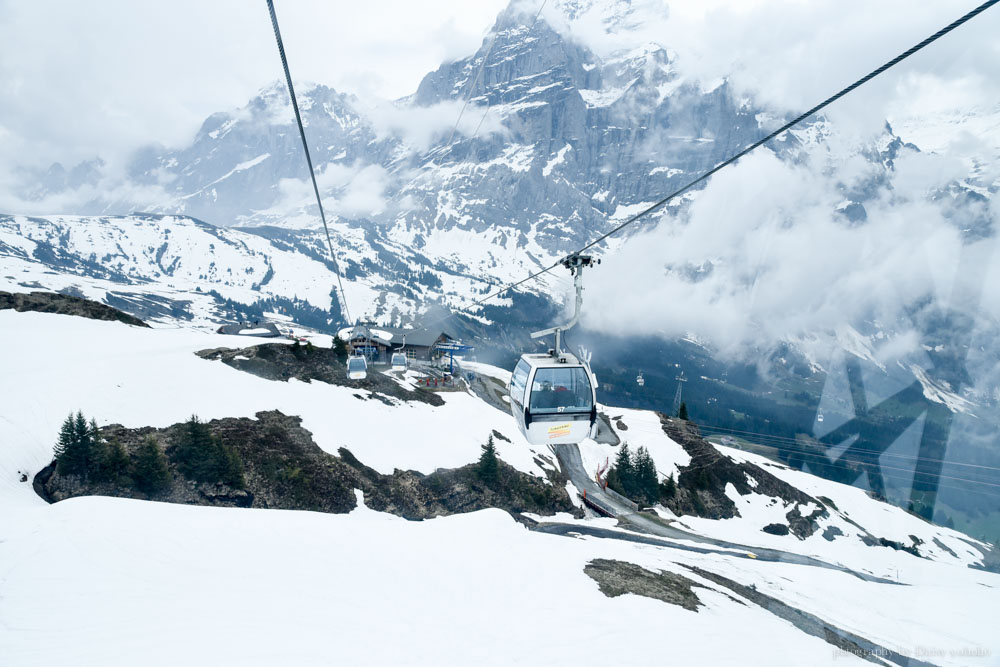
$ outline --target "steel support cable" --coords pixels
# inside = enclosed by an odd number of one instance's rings
[[[295,117],[301,138],[304,151],[328,246],[329,251],[336,273],[340,299],[343,305],[343,309],[348,325],[352,324],[346,294],[343,288],[340,266],[335,254],[326,218],[304,129],[282,40],[274,7],[273,0],[266,0],[278,49],[280,56]]]
[[[992,498],[1000,498],[1000,494],[988,491],[962,486],[956,486],[940,482],[937,482],[937,489],[945,489],[963,493],[968,492]],[[693,456],[688,466],[678,466],[679,472],[686,473],[709,467],[716,463],[718,459],[714,459],[705,463],[694,465],[694,458]],[[885,479],[912,484],[916,480],[911,477],[905,477],[901,475],[896,475],[880,471],[880,475]],[[805,471],[790,467],[784,466],[789,470],[795,472],[802,472],[806,474]],[[890,470],[899,470],[903,472],[912,472],[904,469],[892,468]],[[856,488],[853,484],[844,484],[851,487]],[[826,479],[826,481],[835,482],[835,480]],[[656,471],[663,475],[662,471],[658,470]],[[867,471],[857,471],[863,474]],[[679,471],[680,467],[685,469]],[[836,482],[843,484],[843,482]]]
[[[781,436],[759,433],[751,431],[741,431],[719,427],[698,425],[702,431],[710,431],[717,435],[725,435],[737,434],[732,437],[739,437],[742,433],[761,441],[759,444],[778,447],[775,443],[801,447],[802,445],[797,439]],[[873,454],[895,458],[910,460],[921,460],[927,462],[941,463],[947,465],[959,466],[994,471],[1000,471],[1000,467],[941,459],[935,459],[888,452],[881,452],[877,450],[864,448],[854,448],[848,446],[853,452]],[[837,446],[827,445],[832,448]]]
[[[884,466],[880,466],[879,472],[883,478],[903,482],[913,483],[916,479],[915,474],[933,475],[937,478],[982,484],[989,486],[1000,486],[976,480],[924,472],[902,468]],[[993,498],[1000,498],[1000,494],[983,490],[961,486],[956,486],[939,482],[937,485],[939,489],[946,489],[958,492],[969,492]],[[684,468],[683,472],[688,472],[708,467],[716,463],[715,459],[704,464],[693,465],[695,457],[693,457],[687,466],[678,466]],[[905,473],[910,473],[913,477],[905,477],[901,475],[896,475],[883,472],[885,470],[890,470]],[[797,450],[790,450],[780,447],[773,447],[776,449],[804,453]],[[805,472],[794,468],[786,466],[789,470],[797,472]],[[866,471],[857,471],[863,475]],[[630,426],[629,431],[636,427]],[[847,484],[849,487],[854,485]]]
[[[699,424],[699,430],[706,432],[710,435],[728,436],[735,433],[733,437],[750,436],[741,438],[757,444],[787,451],[796,451],[806,454],[816,454],[813,450],[803,449],[801,442],[793,438],[750,431],[738,430]],[[960,466],[991,471],[1000,471],[1000,467],[949,460],[922,457],[864,448],[853,448],[849,446],[852,452],[870,454],[903,460],[941,463],[945,465]],[[633,424],[628,426],[628,431],[635,431],[649,435],[654,435],[658,434],[667,436],[666,432],[656,429],[651,429]],[[973,471],[966,471],[970,474],[986,474]],[[827,448],[837,448],[832,445]]]
[[[646,216],[659,209],[672,200],[690,190],[713,175],[831,104],[972,19],[999,2],[1000,0],[988,0],[953,22],[833,95],[798,116],[749,146],[715,166],[690,182],[619,224],[604,234],[573,252],[569,256],[581,253],[595,246]],[[513,282],[453,313],[425,325],[421,330],[459,314],[466,313],[473,308],[512,289],[520,286],[561,265],[564,259],[559,259],[547,267],[520,280]]]

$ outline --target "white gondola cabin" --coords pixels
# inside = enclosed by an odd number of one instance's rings
[[[349,379],[356,380],[365,379],[367,376],[367,360],[362,356],[353,356],[348,359],[347,366],[347,374]]]
[[[401,372],[407,370],[407,358],[405,353],[401,352],[392,353],[391,362],[391,370]]]
[[[530,444],[534,445],[578,443],[590,436],[597,417],[596,402],[596,382],[588,367],[572,354],[564,352],[556,356],[549,354],[524,354],[513,371],[509,392],[512,413],[520,430]]]

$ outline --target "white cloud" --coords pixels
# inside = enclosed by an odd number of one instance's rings
[[[899,158],[891,183],[866,203],[867,222],[851,224],[835,210],[843,198],[844,172],[862,179],[866,172],[859,159],[848,159],[844,171],[829,168],[845,161],[826,154],[826,145],[816,147],[801,165],[783,161],[768,151],[754,154],[715,176],[682,217],[662,217],[656,226],[625,241],[593,274],[587,290],[586,325],[619,333],[623,321],[636,333],[674,336],[695,332],[727,355],[740,356],[782,340],[834,332],[842,323],[874,318],[904,332],[909,324],[906,308],[951,305],[957,274],[972,271],[962,228],[947,216],[948,197],[931,199],[932,190],[946,186],[956,173],[952,160],[931,154],[908,153]],[[1000,285],[981,278],[985,290],[980,312],[991,318],[1000,317]],[[996,225],[997,210],[986,211]],[[986,269],[981,256],[975,267]],[[991,247],[995,239],[980,242]]]
[[[447,140],[453,129],[460,135],[471,136],[478,130],[478,136],[485,136],[505,130],[497,113],[488,114],[485,106],[469,104],[462,113],[464,100],[456,99],[443,101],[429,106],[405,106],[385,101],[363,106],[366,118],[370,119],[380,137],[395,136],[400,138],[411,148],[420,152],[426,151],[438,140]]]
[[[677,71],[687,79],[706,83],[728,78],[737,97],[750,95],[756,103],[784,113],[805,110],[933,33],[979,4],[976,0],[957,3],[913,3],[906,0],[886,0],[876,3],[860,0],[692,0],[636,0],[631,3],[599,2],[569,21],[560,2],[548,4],[542,14],[553,26],[604,57],[648,43],[659,44],[675,54]],[[937,100],[933,107],[943,104],[995,106],[1000,96],[1000,9],[991,9],[832,106],[828,114],[842,125],[876,135],[887,116],[919,112],[928,98]],[[976,83],[962,88],[961,98],[941,96],[940,81],[953,82],[967,79]]]
[[[121,163],[134,148],[154,142],[174,146],[186,143],[209,114],[241,105],[267,83],[283,78],[266,5],[242,0],[178,0],[136,3],[123,0],[83,3],[64,0],[0,1],[0,43],[4,44],[0,68],[0,172],[10,169],[11,163],[46,166],[57,160],[68,166],[100,154],[110,164]],[[378,3],[331,3],[318,0],[277,1],[276,7],[294,79],[311,80],[369,97],[394,98],[412,93],[423,76],[449,57],[474,52],[506,0],[488,0],[471,3],[448,0],[384,0]]]
[[[323,197],[323,206],[328,217],[339,216],[350,218],[362,218],[374,215],[385,210],[390,203],[384,192],[389,184],[389,173],[379,165],[356,163],[352,165],[329,163],[317,175],[317,184]],[[278,186],[279,198],[272,207],[261,213],[281,217],[295,217],[305,210],[315,214],[315,196],[310,179],[280,179]]]

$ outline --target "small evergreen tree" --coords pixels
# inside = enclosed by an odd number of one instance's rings
[[[164,490],[170,486],[171,476],[166,456],[153,436],[149,436],[143,440],[138,449],[135,462],[132,471],[132,475],[136,488],[145,493],[152,495]]]
[[[686,402],[682,402],[679,409],[678,414],[678,418],[685,421],[689,420],[688,411],[686,406]]]
[[[641,500],[648,504],[655,503],[659,498],[659,483],[655,463],[645,447],[638,447],[633,465],[635,472],[635,493],[633,500]]]
[[[631,498],[635,491],[635,470],[632,458],[628,446],[627,442],[623,442],[617,455],[614,467],[608,472],[608,486],[619,493]]]
[[[200,420],[195,414],[184,425],[181,436],[176,443],[172,451],[172,457],[181,473],[188,477],[200,480],[207,472],[205,463],[213,446],[212,437],[209,427]]]
[[[241,459],[235,449],[222,443],[211,431],[208,425],[200,421],[194,414],[184,425],[181,435],[172,450],[171,455],[179,470],[184,476],[199,482],[221,482],[236,488],[243,488],[245,484]]]
[[[54,448],[54,456],[60,467],[59,474],[65,474],[63,468],[66,464],[64,458],[67,450],[72,448],[73,444],[74,433],[73,428],[74,422],[72,412],[64,421],[61,427],[57,442]]]
[[[311,342],[308,341],[304,344],[297,340],[296,340],[291,348],[292,354],[300,361],[304,361],[313,352],[314,348]]]
[[[476,472],[478,477],[481,481],[489,486],[495,485],[499,478],[499,465],[493,438],[492,434],[490,434],[487,443],[482,446],[482,453],[478,462]]]
[[[71,415],[64,421],[56,447],[57,457],[57,469],[60,475],[78,475],[86,478],[94,466],[93,445],[93,436],[81,411]]]
[[[88,476],[95,481],[106,481],[108,478],[108,472],[105,468],[105,464],[107,456],[107,444],[102,437],[98,426],[95,419],[92,418],[88,425],[88,437],[90,441],[90,457],[88,463]]]
[[[345,363],[349,354],[348,348],[346,343],[339,335],[335,335],[333,342],[333,350],[337,360],[341,363]]]
[[[128,454],[124,446],[117,440],[113,440],[104,447],[103,454],[102,466],[101,466],[104,479],[111,482],[120,483],[124,482],[129,472],[130,462]]]
[[[671,473],[660,485],[660,494],[662,499],[669,499],[675,496],[677,491],[676,484],[673,473]]]

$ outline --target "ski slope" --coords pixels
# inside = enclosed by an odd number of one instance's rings
[[[323,450],[347,447],[362,461],[385,473],[400,467],[424,471],[470,463],[494,427],[513,442],[495,441],[502,458],[528,473],[543,475],[508,416],[465,393],[443,393],[444,406],[359,400],[355,390],[321,383],[271,382],[195,356],[197,349],[248,345],[247,339],[183,329],[145,329],[60,315],[0,311],[0,341],[7,347],[0,397],[0,650],[5,666],[69,663],[76,665],[275,664],[445,665],[584,664],[611,658],[623,664],[862,664],[852,656],[684,568],[692,564],[756,589],[890,649],[915,653],[922,647],[944,650],[933,664],[970,665],[966,650],[1000,652],[992,618],[1000,577],[956,564],[898,555],[900,585],[866,582],[847,573],[797,565],[692,553],[610,539],[560,537],[530,531],[497,509],[413,523],[360,507],[349,515],[187,506],[90,496],[48,505],[17,477],[20,470],[33,474],[49,461],[59,425],[68,412],[79,409],[102,424],[167,426],[196,413],[204,419],[247,416],[268,408],[300,416]],[[694,590],[704,606],[697,612],[631,593],[608,599],[582,569],[594,558],[610,558],[683,574],[703,586]],[[685,463],[664,434],[646,441],[659,466]],[[629,424],[632,439],[656,418],[650,412],[608,410]]]

